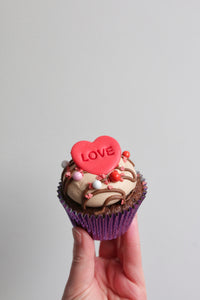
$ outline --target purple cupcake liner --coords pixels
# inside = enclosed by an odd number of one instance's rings
[[[129,209],[119,213],[110,215],[100,215],[96,216],[94,215],[90,215],[86,213],[79,213],[71,209],[65,201],[62,196],[61,188],[62,184],[60,181],[58,188],[58,197],[69,217],[73,226],[81,227],[87,231],[91,237],[95,240],[109,240],[114,239],[120,236],[125,233],[128,229],[139,207],[143,201],[146,195],[147,191],[147,184],[145,180],[139,172],[138,173],[139,175],[144,187],[143,193],[141,197],[134,206],[129,208]]]

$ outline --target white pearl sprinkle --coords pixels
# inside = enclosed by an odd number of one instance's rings
[[[61,166],[64,168],[70,163],[66,160],[64,160],[63,162],[62,160]]]
[[[93,188],[96,189],[100,189],[102,185],[101,181],[97,180],[95,180],[92,184]]]

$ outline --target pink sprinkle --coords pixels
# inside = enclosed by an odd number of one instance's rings
[[[109,180],[107,179],[103,182],[107,185],[109,184]]]
[[[127,161],[127,157],[123,156],[123,161],[126,162]]]
[[[113,186],[112,185],[108,185],[107,187],[109,190],[113,189]]]
[[[122,199],[121,204],[122,206],[124,203],[124,199]]]
[[[101,180],[106,178],[106,175],[104,174],[100,174],[102,175],[98,175],[97,174],[96,179],[101,181]]]
[[[120,169],[122,171],[124,171],[125,167],[123,166],[121,166]]]
[[[93,194],[89,193],[85,195],[85,198],[89,199],[93,197]]]
[[[65,173],[65,177],[71,177],[71,172],[69,171]]]

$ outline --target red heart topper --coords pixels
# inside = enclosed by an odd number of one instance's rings
[[[72,148],[71,152],[72,158],[78,167],[90,173],[98,175],[107,174],[117,166],[121,157],[121,149],[119,143],[113,138],[109,136],[99,136],[94,142],[84,141],[80,141],[75,144]]]

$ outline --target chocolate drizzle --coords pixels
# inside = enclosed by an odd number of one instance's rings
[[[69,195],[64,196],[61,189],[62,198],[63,198],[65,202],[70,208],[78,213],[81,213],[89,215],[95,215],[97,216],[102,214],[102,213],[106,215],[106,214],[110,215],[119,213],[121,212],[122,213],[127,210],[131,207],[133,208],[140,204],[138,202],[143,200],[145,196],[147,188],[146,183],[142,177],[138,174],[136,186],[126,197],[126,201],[122,206],[121,203],[121,199],[120,195],[113,195],[113,197],[117,197],[118,196],[120,197],[119,201],[109,206],[101,207],[87,207],[87,210],[84,210],[81,206],[81,205],[76,202],[68,196]]]
[[[110,205],[108,204],[114,200],[118,200],[122,202],[121,203],[125,204],[127,200],[126,194],[122,189],[109,187],[102,189],[96,189],[96,190],[92,188],[91,184],[88,184],[88,185],[82,194],[82,207],[83,211],[88,210],[87,203],[93,195],[94,196],[103,193],[117,193],[106,198],[103,204],[100,208],[100,212],[104,212],[106,207]],[[68,187],[73,180],[72,176],[72,172],[76,169],[76,166],[73,160],[71,160],[68,165],[64,169],[61,176],[63,196],[69,198],[68,194],[67,193]],[[137,180],[137,176],[134,172],[134,171],[129,168],[121,168],[118,166],[114,169],[117,169],[122,171],[121,175],[122,181],[124,180],[128,180],[132,182],[136,182]],[[102,176],[101,182],[104,183],[109,184],[109,175],[107,176]],[[123,171],[129,172],[131,176],[125,175],[123,174]],[[133,162],[128,158],[126,159],[131,163],[133,167],[135,166]],[[82,172],[86,173],[88,172],[84,171]]]
[[[102,207],[103,207],[107,206],[109,202],[113,200],[118,198],[119,196],[119,199],[125,198],[126,195],[124,191],[120,189],[115,189],[113,188],[112,190],[106,189],[96,190],[92,192],[92,194],[93,196],[101,193],[114,192],[122,194],[120,195],[109,196],[104,202]],[[83,209],[86,209],[86,204],[89,199],[87,198],[85,198],[85,193],[82,201],[82,205]]]

